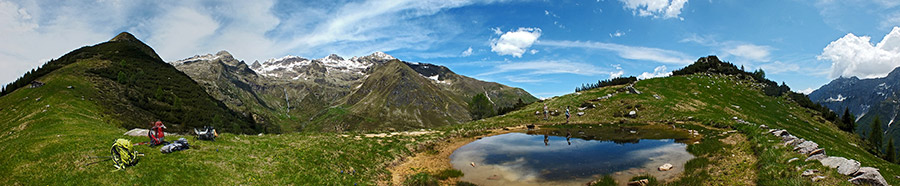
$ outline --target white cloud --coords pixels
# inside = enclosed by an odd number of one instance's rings
[[[624,4],[624,8],[632,11],[633,14],[638,16],[645,17],[650,16],[654,18],[660,18],[665,19],[676,18],[682,20],[684,18],[679,17],[685,4],[689,0],[618,0]]]
[[[617,30],[616,32],[612,33],[609,34],[610,37],[620,37],[625,35],[627,33]]]
[[[493,27],[495,28],[490,28],[490,29],[494,34],[499,35],[503,34],[503,31],[498,27]]]
[[[811,88],[807,88],[802,90],[796,91],[799,93],[805,94],[808,95],[814,91],[816,90]]]
[[[882,41],[874,45],[870,41],[870,36],[859,36],[849,33],[843,37],[837,40],[832,42],[823,49],[823,53],[816,57],[820,60],[827,60],[832,62],[830,77],[832,78],[840,76],[847,77],[856,76],[862,78],[869,78],[882,77],[886,75],[892,70],[900,65],[900,27],[894,27],[892,31],[885,36]]]
[[[462,57],[466,57],[471,55],[473,54],[473,50],[472,47],[468,47],[468,49],[462,52],[461,55]]]
[[[208,40],[213,36],[221,25],[208,14],[200,13],[200,11],[194,9],[183,7],[177,7],[148,23],[152,25],[149,31],[152,35],[145,41],[155,47],[156,52],[163,56],[190,56],[202,53],[201,46],[206,45]],[[184,30],[191,30],[191,32],[184,32]],[[170,61],[176,59],[166,59]]]
[[[610,79],[618,77],[622,77],[620,76],[624,75],[624,71],[622,70],[618,70],[620,71],[611,72],[609,73],[610,77],[609,77]]]
[[[693,62],[689,56],[683,53],[675,51],[656,48],[632,46],[611,43],[584,41],[586,42],[578,41],[562,41],[544,40],[536,43],[537,45],[557,47],[578,48],[595,49],[606,50],[616,52],[621,57],[626,59],[651,61],[672,64],[689,64]]]
[[[349,2],[319,1],[290,1],[278,2],[279,7],[274,0],[218,2],[206,0],[167,2],[145,0],[125,1],[64,1],[56,2],[0,0],[0,53],[0,83],[10,82],[28,70],[79,47],[98,43],[109,39],[123,31],[129,31],[155,49],[164,60],[175,60],[199,54],[227,50],[237,57],[250,61],[283,56],[288,54],[306,56],[322,56],[332,53],[344,55],[365,55],[375,51],[392,51],[405,48],[411,51],[435,51],[431,47],[450,40],[465,32],[455,18],[441,13],[447,10],[471,5],[499,2],[495,0],[426,1],[418,0],[365,0]],[[445,52],[455,56],[460,53]]]
[[[590,76],[609,73],[593,65],[588,63],[573,62],[566,60],[550,60],[546,61],[538,61],[520,62],[506,63],[495,65],[493,70],[476,76],[485,76],[509,72],[521,72],[518,74],[531,75],[560,74],[573,74]]]
[[[726,55],[732,55],[743,59],[763,62],[765,61],[769,61],[769,58],[771,47],[751,44],[741,44],[729,47],[723,49]]]
[[[519,28],[515,31],[510,31],[505,33],[498,39],[493,39],[491,43],[491,51],[495,52],[500,55],[510,55],[514,57],[521,57],[527,50],[541,35],[541,28]]]
[[[659,66],[655,68],[654,67],[654,72],[650,73],[651,72],[644,72],[636,78],[641,79],[648,79],[658,77],[663,77],[671,75],[672,73],[671,71],[667,71],[667,67],[665,66]]]

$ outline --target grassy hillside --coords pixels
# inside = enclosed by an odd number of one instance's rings
[[[688,151],[699,157],[687,163],[685,175],[672,185],[730,185],[737,184],[784,185],[830,184],[847,185],[849,177],[836,174],[833,169],[824,168],[817,161],[803,162],[804,157],[780,145],[780,141],[758,127],[737,122],[734,117],[753,123],[786,130],[799,137],[817,142],[831,156],[842,156],[860,161],[863,166],[878,167],[890,184],[900,184],[892,175],[900,175],[900,166],[889,163],[865,151],[865,143],[853,134],[841,131],[815,111],[801,107],[785,96],[779,97],[765,96],[761,85],[751,80],[728,76],[704,74],[689,75],[641,80],[633,86],[643,94],[632,94],[618,93],[608,99],[593,101],[600,97],[617,92],[622,86],[614,86],[580,92],[552,98],[541,103],[535,103],[523,109],[505,115],[473,122],[468,124],[447,127],[443,130],[456,131],[465,134],[479,134],[486,129],[521,125],[530,123],[548,125],[564,123],[564,116],[554,116],[548,121],[543,120],[541,115],[535,115],[536,110],[541,112],[544,102],[553,110],[563,110],[570,105],[573,115],[571,123],[585,125],[643,123],[653,125],[670,125],[680,128],[699,130],[704,137],[701,143],[688,145]],[[806,169],[824,170],[829,180],[813,184],[808,177],[801,177],[800,173]],[[598,107],[579,111],[578,107],[584,104]],[[636,111],[637,115],[633,118],[626,115],[630,111]],[[802,160],[787,163],[793,156]],[[584,116],[576,116],[577,112],[586,112]],[[733,129],[736,133],[727,133]]]
[[[0,184],[5,185],[172,185],[215,184],[236,185],[260,184],[264,185],[309,184],[371,185],[388,174],[384,168],[399,155],[405,154],[415,147],[413,141],[429,140],[434,136],[403,137],[399,136],[377,139],[346,137],[332,133],[299,133],[279,135],[240,135],[224,133],[214,142],[198,141],[188,136],[166,136],[170,140],[185,137],[189,139],[193,149],[166,155],[159,153],[159,147],[136,146],[136,150],[146,154],[137,165],[123,171],[109,172],[114,169],[109,161],[88,165],[84,165],[97,160],[88,156],[107,156],[113,140],[120,138],[130,139],[134,142],[147,141],[147,137],[133,137],[121,136],[127,130],[120,127],[115,117],[104,113],[100,105],[90,99],[96,99],[98,89],[76,71],[80,64],[76,64],[42,78],[46,86],[33,89],[25,88],[0,98],[0,173]],[[66,89],[71,84],[74,89]]]
[[[678,128],[699,130],[704,138],[700,143],[689,145],[688,151],[699,157],[687,163],[684,175],[672,185],[724,185],[747,184],[776,185],[847,185],[846,178],[815,162],[796,161],[786,164],[787,159],[803,156],[779,147],[779,140],[764,134],[762,129],[738,123],[731,118],[737,117],[749,122],[787,129],[797,136],[815,141],[827,150],[827,154],[857,159],[865,166],[878,167],[891,184],[900,184],[892,175],[898,175],[898,167],[868,154],[860,147],[861,141],[823,121],[815,112],[801,107],[782,97],[765,96],[751,81],[716,75],[693,75],[643,80],[634,84],[643,94],[616,94],[609,99],[589,101],[616,91],[623,86],[606,87],[553,98],[498,117],[439,128],[440,133],[418,136],[365,137],[356,133],[298,133],[264,136],[224,134],[215,142],[191,140],[192,149],[167,155],[160,154],[157,148],[142,146],[135,148],[147,155],[135,166],[123,171],[112,172],[109,161],[84,167],[93,160],[85,157],[107,155],[110,144],[126,130],[117,126],[115,118],[105,114],[100,105],[89,100],[98,90],[81,76],[69,75],[69,69],[63,69],[58,73],[45,77],[46,86],[38,89],[21,89],[0,99],[0,162],[0,184],[112,184],[123,185],[146,184],[312,184],[373,185],[390,177],[385,167],[414,151],[428,153],[433,142],[484,134],[487,129],[526,124],[556,124],[564,121],[563,116],[555,116],[548,122],[533,114],[546,102],[553,110],[571,106],[573,113],[580,112],[575,108],[585,102],[599,106],[584,110],[585,116],[572,116],[573,127],[628,124],[673,125]],[[820,169],[828,178],[819,182],[812,182],[806,177],[801,177],[798,169]],[[635,109],[638,117],[630,118],[620,114]],[[146,137],[123,137],[137,141],[144,141]],[[64,85],[74,85],[75,89],[66,89]]]

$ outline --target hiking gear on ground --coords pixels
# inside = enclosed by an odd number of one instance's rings
[[[185,138],[179,138],[179,140],[173,142],[162,147],[160,150],[163,153],[171,153],[177,151],[185,150],[190,148],[188,143]]]
[[[165,133],[164,131],[166,128],[161,121],[156,121],[153,125],[148,132],[148,136],[151,140],[150,142],[150,146],[163,145]]]
[[[204,126],[202,131],[195,128],[194,129],[195,133],[198,135],[198,139],[202,140],[206,140],[215,141],[215,138],[219,136],[218,135],[215,129],[211,126]]]
[[[117,139],[112,146],[111,150],[111,154],[114,165],[117,169],[123,169],[128,166],[132,166],[136,164],[138,160],[137,155],[138,155],[137,151],[134,151],[131,141],[126,139]]]

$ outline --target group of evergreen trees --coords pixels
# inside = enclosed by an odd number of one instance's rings
[[[630,77],[618,77],[606,80],[600,80],[596,83],[594,84],[588,83],[590,84],[584,84],[580,87],[576,87],[575,91],[578,92],[598,88],[610,86],[619,85],[629,84],[637,81],[637,78],[633,76],[628,76]]]
[[[879,116],[876,116],[870,124],[871,129],[868,136],[867,141],[871,146],[871,150],[874,151],[873,153],[880,156],[887,161],[894,163],[900,163],[897,158],[896,151],[894,146],[893,137],[888,136],[888,143],[884,146],[883,132],[881,126],[881,122]]]

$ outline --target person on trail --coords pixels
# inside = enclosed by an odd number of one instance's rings
[[[164,141],[164,131],[167,127],[160,121],[155,121],[157,122],[153,123],[151,128],[148,133],[148,136],[151,140],[151,146],[161,145]]]
[[[567,106],[565,110],[566,122],[567,125],[569,122],[570,115],[569,110],[569,106]]]
[[[544,104],[544,114],[545,118],[543,119],[548,120],[549,120],[549,109],[547,105],[546,104],[545,102]]]

